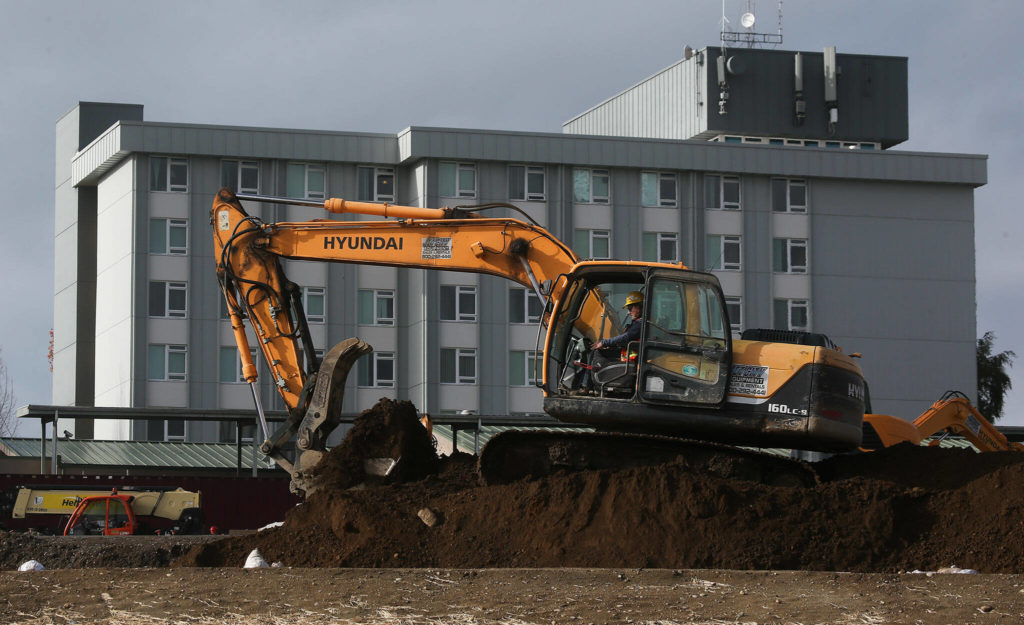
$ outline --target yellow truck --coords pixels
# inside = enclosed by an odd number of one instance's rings
[[[132,517],[141,519],[148,517],[173,521],[168,529],[180,533],[196,533],[202,530],[203,520],[200,504],[200,493],[182,489],[133,491],[134,490],[110,491],[71,488],[65,489],[33,488],[20,488],[12,510],[12,518],[20,519],[30,515],[57,515],[64,519],[75,514],[85,501],[95,502],[99,499],[107,499],[125,502]],[[80,524],[83,533],[91,533],[90,523],[95,524],[88,510],[84,510]],[[133,525],[133,533],[138,533],[139,526]]]

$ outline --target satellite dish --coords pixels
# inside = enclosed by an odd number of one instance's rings
[[[740,19],[741,25],[745,28],[751,28],[755,23],[756,19],[753,13],[747,12],[742,15]]]

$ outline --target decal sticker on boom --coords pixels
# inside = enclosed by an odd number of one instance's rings
[[[422,246],[421,259],[452,259],[452,237],[424,237],[422,241]]]

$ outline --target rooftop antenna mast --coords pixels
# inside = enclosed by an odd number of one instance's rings
[[[778,0],[778,30],[776,34],[755,32],[754,27],[757,20],[755,13],[755,0],[746,0],[746,11],[740,16],[740,23],[743,29],[742,31],[734,31],[729,28],[729,21],[726,17],[725,0],[722,0],[721,32],[720,36],[723,55],[728,43],[744,45],[748,48],[752,48],[760,46],[776,46],[781,44],[783,39],[782,28],[782,0]]]

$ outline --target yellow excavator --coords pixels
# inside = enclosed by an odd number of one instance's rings
[[[1024,451],[1024,444],[1010,441],[983,416],[964,394],[958,391],[948,391],[912,422],[890,415],[864,414],[864,435],[860,450],[871,451],[905,442],[921,446],[926,440],[929,446],[935,446],[950,435],[963,437],[981,452],[1006,451]]]
[[[331,199],[321,202],[261,196],[238,196],[222,188],[211,210],[215,261],[242,362],[242,376],[250,383],[266,439],[261,450],[292,475],[292,490],[307,495],[315,488],[309,472],[325,454],[327,436],[337,427],[345,381],[356,359],[373,348],[357,338],[346,339],[318,359],[303,310],[301,288],[287,278],[280,260],[287,259],[468,272],[500,276],[534,291],[544,305],[537,365],[545,412],[560,421],[594,427],[592,434],[508,431],[491,439],[480,454],[480,474],[486,482],[500,482],[548,472],[563,466],[599,467],[634,459],[647,463],[682,456],[700,471],[728,465],[730,472],[778,484],[806,479],[806,469],[787,459],[741,450],[737,446],[852,451],[860,444],[866,389],[859,365],[822,334],[752,329],[733,341],[722,289],[716,277],[678,264],[611,260],[586,260],[512,204],[490,204],[437,209]],[[257,376],[244,326],[247,320],[289,414],[285,426],[269,433],[255,384]],[[331,213],[377,216],[372,220],[323,219],[272,223],[246,213],[240,200],[321,207]],[[640,331],[610,355],[593,347],[628,333],[622,304],[630,293],[641,296]],[[484,216],[493,208],[521,212],[523,219]],[[294,439],[296,452],[285,453],[285,445]]]

